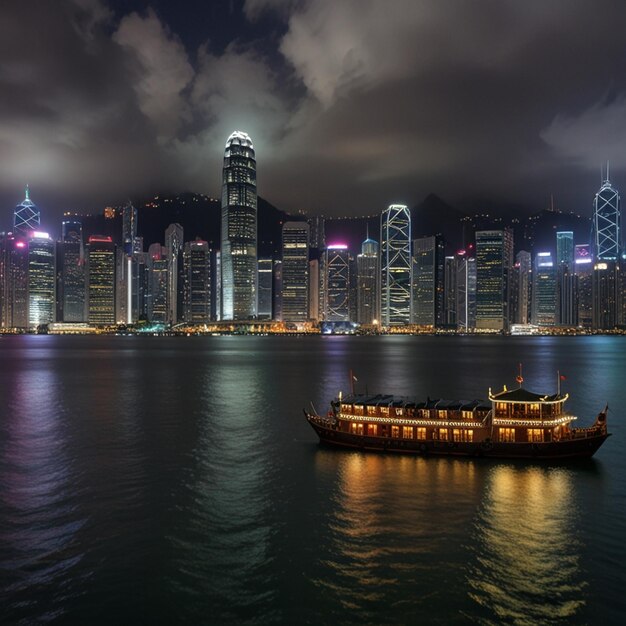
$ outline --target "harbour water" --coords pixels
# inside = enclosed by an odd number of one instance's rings
[[[618,624],[625,614],[626,465],[624,416],[626,412],[626,337],[91,337],[7,336],[0,338],[0,620],[8,624],[46,622],[69,624],[154,623],[348,624],[353,623]],[[612,435],[590,462],[575,465],[382,455],[322,448],[301,413],[311,401],[321,413],[339,389],[349,390],[348,370],[357,375],[357,390],[456,399],[486,398],[489,386],[513,385],[521,361],[527,388],[554,393],[559,369],[579,425],[590,424],[607,401]]]

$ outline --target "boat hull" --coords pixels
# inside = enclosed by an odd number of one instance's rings
[[[338,447],[381,452],[415,454],[427,456],[453,456],[530,459],[544,460],[591,458],[610,434],[606,433],[591,436],[539,443],[521,442],[462,442],[407,439],[358,435],[342,431],[329,424],[325,424],[307,413],[307,419],[318,435],[321,443]]]

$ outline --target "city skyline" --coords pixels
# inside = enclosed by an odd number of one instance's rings
[[[353,3],[237,1],[230,3],[197,3],[184,8],[164,0],[120,2],[116,0],[64,0],[58,3],[11,2],[4,8],[0,84],[5,95],[0,131],[6,165],[0,175],[0,201],[8,212],[21,200],[15,191],[29,183],[45,201],[39,208],[60,218],[63,209],[90,212],[154,193],[191,191],[217,197],[220,183],[217,171],[224,139],[233,128],[246,128],[265,157],[259,180],[259,193],[280,209],[334,215],[373,214],[391,202],[413,203],[432,192],[461,207],[487,204],[500,212],[515,204],[535,210],[547,206],[553,193],[558,207],[590,216],[601,163],[609,159],[618,187],[626,165],[622,119],[626,115],[625,45],[618,29],[626,17],[624,4],[606,0],[592,5],[499,3],[497,7],[467,7],[447,2],[428,5],[398,0],[391,11],[378,2]]]

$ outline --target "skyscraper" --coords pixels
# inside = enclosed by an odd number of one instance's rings
[[[467,250],[460,250],[456,256],[457,262],[456,295],[456,307],[457,329],[464,332],[474,329],[476,325],[476,259],[469,254]]]
[[[621,231],[620,198],[618,191],[611,184],[609,178],[609,167],[607,162],[606,178],[600,189],[596,194],[594,202],[593,229],[593,244],[595,261],[613,261],[619,258],[621,242]]]
[[[593,306],[593,266],[592,257],[589,244],[580,244],[575,246],[575,268],[577,309],[576,314],[578,326],[588,329],[592,328]]]
[[[442,238],[437,236],[415,239],[413,243],[412,294],[412,323],[434,327],[443,325],[443,292],[444,270],[444,247]]]
[[[222,320],[239,320],[253,318],[256,314],[257,268],[257,204],[255,151],[250,137],[244,132],[236,131],[231,134],[226,143],[223,170],[221,239],[222,306]]]
[[[178,310],[179,292],[178,282],[179,272],[179,261],[183,246],[183,239],[184,235],[183,228],[179,223],[169,224],[165,232],[165,246],[167,250],[168,277],[167,294],[167,321],[173,324],[178,323],[179,314]]]
[[[380,280],[379,243],[367,237],[361,247],[361,254],[357,255],[357,320],[359,324],[371,325],[380,320],[379,306],[380,302]]]
[[[210,249],[207,241],[197,240],[185,243],[183,249],[184,292],[183,309],[184,319],[186,323],[205,324],[210,321],[211,313],[211,292]]]
[[[88,263],[88,320],[90,324],[101,325],[113,324],[115,320],[115,245],[111,237],[105,236],[90,236],[88,242],[88,251],[87,255]]]
[[[150,261],[149,298],[148,303],[148,321],[156,323],[165,323],[167,316],[167,299],[168,277],[168,250],[163,246],[158,243],[154,243],[149,246],[148,254]]]
[[[258,285],[257,312],[258,318],[268,320],[272,319],[273,313],[273,270],[274,262],[272,257],[267,258],[258,258]]]
[[[381,214],[381,320],[383,326],[401,325],[410,323],[411,309],[411,285],[412,281],[411,246],[411,221],[409,209],[404,205],[391,205]]]
[[[324,254],[325,290],[325,320],[331,322],[350,322],[350,257],[347,245],[342,244],[329,245]]]
[[[303,322],[307,320],[309,315],[309,224],[305,222],[296,222],[288,221],[282,227],[282,320],[289,322]]]
[[[85,277],[84,256],[82,236],[82,223],[72,220],[65,220],[62,224],[62,235],[60,260],[61,264],[62,302],[62,321],[67,322],[83,322],[85,318]]]
[[[34,328],[40,325],[50,324],[55,321],[56,285],[56,251],[55,242],[48,233],[37,231],[32,231],[29,241],[28,250],[28,315],[29,327]]]
[[[498,230],[476,231],[476,267],[477,275],[476,298],[476,329],[505,331],[508,327],[508,307],[509,293],[508,282],[509,272],[513,264],[513,235],[511,230]]]
[[[557,300],[556,279],[556,269],[550,252],[538,252],[535,257],[534,270],[532,276],[532,323],[541,326],[554,326],[556,319]]]
[[[36,205],[30,200],[28,184],[25,189],[25,199],[15,207],[14,214],[14,224],[13,229],[15,234],[21,236],[28,236],[30,231],[37,230],[40,225],[40,212]]]
[[[122,214],[123,244],[123,252],[128,256],[132,255],[133,251],[134,242],[137,235],[137,211],[136,209],[129,200],[123,209]]]
[[[556,279],[557,301],[556,323],[565,326],[575,326],[577,317],[575,304],[576,300],[576,283],[574,269],[574,240],[572,231],[558,231],[556,234]]]
[[[512,285],[511,301],[513,310],[509,313],[512,323],[521,324],[528,324],[530,320],[530,293],[532,270],[531,254],[521,249],[516,256],[516,261],[513,270],[513,275],[515,278]]]
[[[574,266],[574,246],[573,231],[558,231],[556,234],[556,262],[557,266],[566,265],[570,273],[573,272]]]

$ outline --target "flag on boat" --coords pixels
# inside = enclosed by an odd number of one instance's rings
[[[565,381],[566,380],[566,376],[564,375],[560,375],[560,379],[561,381]]]

